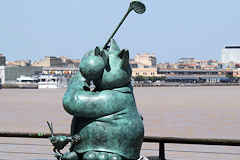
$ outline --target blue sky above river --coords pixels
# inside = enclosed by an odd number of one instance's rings
[[[128,8],[129,0],[60,0],[0,0],[0,18],[1,22],[0,29],[0,52],[5,54],[8,60],[25,59],[30,59],[34,60],[43,58],[45,56],[66,56],[72,58],[81,58],[83,54],[97,46],[103,46],[106,41]],[[201,0],[196,1],[188,0],[144,0],[147,8],[146,14],[138,15],[132,12],[116,35],[115,38],[121,48],[129,48],[132,57],[137,53],[155,53],[159,62],[174,61],[181,57],[193,57],[199,59],[220,59],[221,49],[226,45],[238,45],[240,41],[240,14],[239,10],[240,0]]]

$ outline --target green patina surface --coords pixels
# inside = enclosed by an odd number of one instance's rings
[[[129,62],[129,54],[128,50],[121,50],[112,38],[128,15],[132,11],[141,14],[145,12],[145,4],[135,0],[130,3],[129,8],[127,12],[103,48],[97,47],[93,50],[85,54],[81,61],[79,68],[79,72],[70,80],[67,90],[63,98],[63,105],[65,110],[73,116],[71,127],[71,136],[54,136],[53,133],[52,125],[48,124],[52,133],[51,142],[53,144],[57,159],[62,160],[77,160],[81,159],[86,160],[124,160],[128,159],[134,160],[140,158],[140,152],[144,135],[144,128],[141,115],[138,113],[133,93],[133,89],[131,85],[131,77],[132,71]],[[70,142],[71,144],[70,152],[63,154],[60,151]],[[91,89],[90,85],[94,84],[95,88]],[[108,45],[111,40],[110,47]]]
[[[137,110],[132,88],[130,83],[131,73],[131,69],[129,63],[129,52],[124,50],[121,51],[113,39],[110,49],[104,52],[108,58],[106,67],[108,63],[110,70],[105,69],[100,77],[93,80],[96,87],[95,91],[89,91],[88,87],[90,79],[88,79],[79,73],[72,79],[66,92],[63,99],[64,109],[70,114],[74,116],[72,122],[71,131],[71,135],[79,135],[81,139],[79,143],[72,146],[71,150],[78,153],[83,153],[89,151],[101,151],[119,154],[120,155],[128,159],[135,159],[139,158],[140,151],[144,134],[144,130],[142,120]],[[80,66],[80,71],[86,67],[90,70],[89,66]],[[95,60],[98,58],[91,57]],[[103,55],[96,55],[101,57]]]

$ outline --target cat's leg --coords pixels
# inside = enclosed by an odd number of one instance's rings
[[[61,158],[61,160],[79,160],[79,158],[76,152],[66,152],[68,153],[64,153]]]
[[[106,152],[105,152],[90,151],[86,152],[83,156],[83,160],[123,160],[125,159],[120,156],[120,155],[112,153]]]

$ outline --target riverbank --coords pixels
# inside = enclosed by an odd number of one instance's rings
[[[143,84],[145,83],[141,84],[141,83],[139,84],[135,84],[132,86],[137,87],[194,87],[209,86],[240,86],[240,83],[162,83],[154,84],[156,83],[148,84]]]
[[[134,84],[133,87],[197,87],[214,86],[240,86],[240,83],[166,83],[156,84],[152,83],[154,84]],[[3,84],[0,88],[5,89],[38,89],[38,84],[36,83],[19,84],[17,83],[5,83],[7,84]]]
[[[5,83],[7,84],[2,84],[1,88],[4,89],[38,89],[38,84],[32,83],[23,84],[13,83]]]

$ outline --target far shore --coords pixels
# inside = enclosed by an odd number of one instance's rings
[[[148,83],[150,84],[142,83],[137,83],[132,86],[134,87],[196,87],[213,86],[240,86],[240,83],[157,83],[159,84],[153,83]],[[10,83],[5,83],[4,85],[3,83],[1,87],[0,85],[0,90],[1,88],[4,89],[38,89],[38,87],[37,83],[32,83],[34,84],[28,83],[24,84]]]

